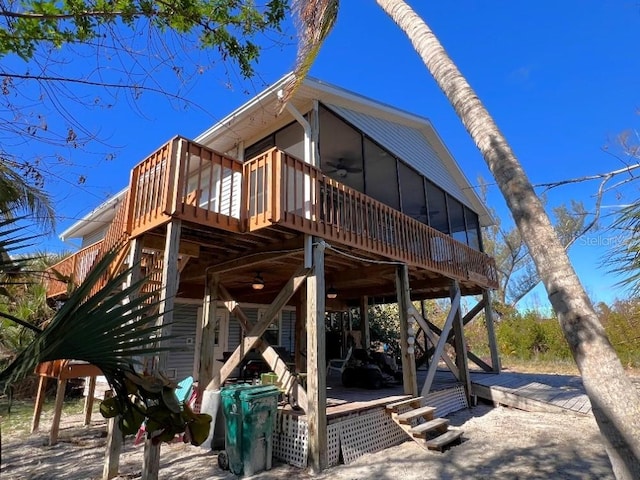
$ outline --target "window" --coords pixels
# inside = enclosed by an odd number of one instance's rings
[[[467,228],[468,240],[468,244],[473,248],[480,251],[480,232],[478,215],[467,207],[465,207],[465,215]]]
[[[463,206],[460,202],[448,195],[448,204],[449,218],[451,229],[451,235],[454,239],[463,243],[467,244],[467,236]]]
[[[280,345],[281,318],[281,314],[279,314],[274,320],[267,328],[265,332],[262,337],[272,346],[276,346]],[[261,320],[265,312],[264,310],[258,310],[258,319]]]
[[[398,162],[400,183],[400,189],[402,197],[402,209],[403,213],[423,223],[428,224],[426,201],[423,178],[420,174],[402,162]]]
[[[319,139],[320,167],[324,174],[338,181],[359,191],[364,192],[364,184],[362,146],[362,134],[325,107],[320,107],[319,112]]]
[[[429,225],[438,230],[445,233],[449,233],[449,228],[446,199],[444,191],[437,187],[429,181],[426,182],[427,190]]]
[[[367,163],[367,167],[365,172],[366,180],[366,194],[375,199],[400,211],[400,202],[398,185],[397,162],[394,156],[389,153],[367,138],[364,139],[364,152]]]

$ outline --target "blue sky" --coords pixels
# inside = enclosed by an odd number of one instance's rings
[[[640,105],[640,70],[639,66],[640,8],[637,2],[581,0],[522,2],[462,0],[458,2],[412,1],[413,7],[427,21],[495,119],[535,184],[618,169],[622,163],[601,150],[622,131],[637,128]],[[93,144],[84,151],[70,150],[62,152],[73,164],[47,183],[57,205],[59,233],[127,184],[131,166],[176,134],[192,138],[292,68],[295,56],[292,25],[285,25],[285,34],[274,44],[272,35],[256,69],[258,77],[246,82],[216,64],[188,86],[189,107],[145,93],[137,102],[122,95],[110,108],[83,109],[70,106],[73,115],[107,144]],[[311,76],[429,118],[473,184],[479,176],[490,178],[484,162],[453,111],[402,33],[372,0],[343,0],[338,22],[311,71]],[[572,260],[591,297],[605,301],[624,295],[599,263],[613,234],[599,232],[578,243],[571,251]],[[582,199],[591,208],[597,182],[556,189],[547,195],[550,207],[571,198]],[[612,193],[604,200],[606,206],[629,203],[637,198],[636,186]],[[489,204],[508,225],[508,214],[496,188],[489,187]],[[45,247],[56,250],[69,248],[53,238],[42,241]],[[537,291],[524,304],[546,303],[544,291]],[[157,77],[160,83],[171,85],[175,83],[170,71]],[[24,146],[31,156],[42,153],[42,146],[36,144]],[[104,150],[117,154],[113,160],[104,160]],[[78,185],[75,178],[86,175],[86,183]]]

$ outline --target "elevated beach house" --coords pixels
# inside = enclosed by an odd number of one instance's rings
[[[286,106],[281,103],[282,90],[292,79],[286,76],[192,140],[176,136],[133,167],[128,187],[61,234],[65,238],[81,238],[83,248],[54,267],[81,282],[102,252],[123,240],[128,246],[115,268],[138,262],[152,284],[163,286],[163,322],[171,323],[172,343],[181,348],[160,358],[160,367],[176,380],[192,374],[202,389],[216,389],[243,376],[254,361],[274,372],[290,405],[283,406],[275,434],[274,455],[300,466],[310,464],[318,469],[350,457],[354,451],[371,451],[406,439],[406,428],[384,408],[393,401],[400,412],[427,404],[437,382],[436,370],[441,359],[456,375],[448,391],[465,405],[469,396],[468,360],[489,371],[499,369],[490,318],[487,314],[491,359],[483,360],[466,350],[463,326],[486,307],[487,292],[498,285],[494,261],[483,252],[481,227],[491,223],[490,215],[428,120],[314,79],[306,79]],[[357,347],[369,347],[368,304],[398,302],[403,390],[399,391],[376,390],[377,397],[358,402],[336,399],[341,387],[336,384],[327,401],[327,361],[347,356],[346,334],[327,344],[327,318],[339,319],[343,333],[351,329],[352,316],[326,312],[357,312]],[[413,302],[433,298],[451,298],[451,309],[443,329],[433,326]],[[421,333],[428,339],[432,360],[423,379],[415,369],[415,337]],[[68,290],[63,282],[49,283],[48,298],[63,301]],[[476,305],[465,314],[460,310],[460,297],[475,295]],[[446,356],[446,342],[455,349],[455,361]]]

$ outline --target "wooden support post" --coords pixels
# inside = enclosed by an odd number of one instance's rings
[[[167,224],[162,274],[162,288],[160,294],[160,316],[158,321],[162,328],[160,340],[170,334],[170,323],[172,322],[175,297],[178,289],[179,279],[178,263],[181,226],[181,220],[174,219]],[[142,474],[142,480],[157,480],[158,476],[160,456],[160,444],[155,445],[148,439],[144,445],[144,456]],[[156,370],[163,371],[167,366],[167,352],[161,352]]]
[[[160,458],[161,443],[154,446],[151,439],[146,439],[144,446],[144,456],[143,461],[144,467],[141,476],[141,480],[157,480],[159,472]]]
[[[162,337],[170,335],[170,326],[166,325],[171,323],[173,319],[173,310],[179,282],[178,262],[181,227],[181,221],[175,219],[167,224],[162,273],[162,288],[160,294],[160,314],[159,321],[162,326],[161,341],[162,343]],[[163,351],[160,355],[158,365],[158,369],[162,371],[166,368],[167,357],[167,353]]]
[[[55,403],[54,407],[54,411],[50,433],[49,445],[56,445],[58,437],[60,423],[64,400],[65,392],[67,381],[66,379],[59,379],[57,387]]]
[[[123,436],[119,426],[119,416],[110,418],[108,422],[108,430],[102,480],[109,480],[117,476],[119,472],[119,460],[123,442]],[[109,391],[107,395],[112,395],[113,391]]]
[[[370,347],[370,330],[369,326],[368,303],[368,297],[363,295],[360,299],[360,315],[361,343],[362,348],[368,350]]]
[[[296,305],[295,336],[295,343],[294,352],[296,373],[303,373],[307,371],[306,356],[302,353],[306,351],[306,315],[307,303],[306,282],[300,287],[299,292],[298,301]]]
[[[484,290],[483,297],[485,304],[485,320],[488,336],[489,345],[491,356],[492,371],[499,374],[501,370],[500,358],[496,338],[494,327],[494,318],[491,297],[491,292],[488,290]]]
[[[215,332],[217,320],[216,311],[218,296],[219,275],[215,274],[206,280],[205,294],[203,302],[202,327],[199,362],[198,385],[200,399],[205,388],[214,377],[214,356]]]
[[[38,431],[39,425],[40,420],[45,398],[45,392],[48,379],[45,375],[40,375],[40,376],[37,394],[31,428],[31,433]]]
[[[325,313],[324,244],[313,245],[313,252],[312,259],[315,272],[307,278],[307,385],[308,407],[307,411],[308,433],[308,453],[309,465],[314,472],[318,473],[328,467],[327,419],[326,414],[326,358]]]
[[[458,312],[460,307],[460,291],[458,290],[451,303],[451,308],[441,332],[440,337],[436,346],[433,357],[434,360],[429,366],[426,379],[421,392],[421,396],[426,396],[430,390],[437,370],[438,360],[444,353],[444,348],[447,343],[448,334],[451,330],[455,316]]]
[[[408,273],[408,269],[406,265],[400,265],[396,267],[396,286],[398,303],[401,357],[402,363],[404,393],[417,397],[418,393],[414,348],[414,343],[409,344],[409,309],[411,306]],[[413,336],[416,332],[411,332],[411,341],[415,341]]]
[[[469,372],[466,340],[464,336],[464,327],[461,313],[459,307],[455,314],[453,322],[454,342],[454,347],[456,355],[456,363],[459,373],[459,381],[464,385],[468,405],[471,405],[471,382]],[[456,298],[460,296],[460,290],[457,282],[453,282],[450,289],[450,294],[452,301]]]
[[[123,436],[119,426],[119,417],[115,417],[110,419],[108,423],[107,440],[107,446],[103,468],[103,480],[108,480],[118,475],[119,467],[119,461],[123,443]],[[141,238],[133,238],[130,242],[128,263],[129,267],[136,267],[131,270],[126,280],[127,286],[131,285],[139,281],[142,276],[141,264],[142,256],[143,242]],[[85,415],[91,415],[92,406]],[[94,390],[95,388],[95,377],[92,378]],[[94,391],[90,391],[93,402]],[[134,298],[128,298],[127,301],[131,302]],[[85,422],[87,417],[85,416]]]
[[[87,395],[85,398],[84,407],[84,426],[89,426],[91,423],[91,419],[94,401],[96,382],[96,376],[90,376],[89,383]]]

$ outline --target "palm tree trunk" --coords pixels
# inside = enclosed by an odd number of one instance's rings
[[[420,17],[402,0],[376,0],[378,4],[408,36],[415,49],[449,100],[482,154],[505,199],[523,239],[525,240],[581,374],[615,474],[618,479],[640,479],[640,398],[624,371],[566,254],[553,229],[549,219],[530,182],[503,135],[470,86],[449,57],[433,33]]]

